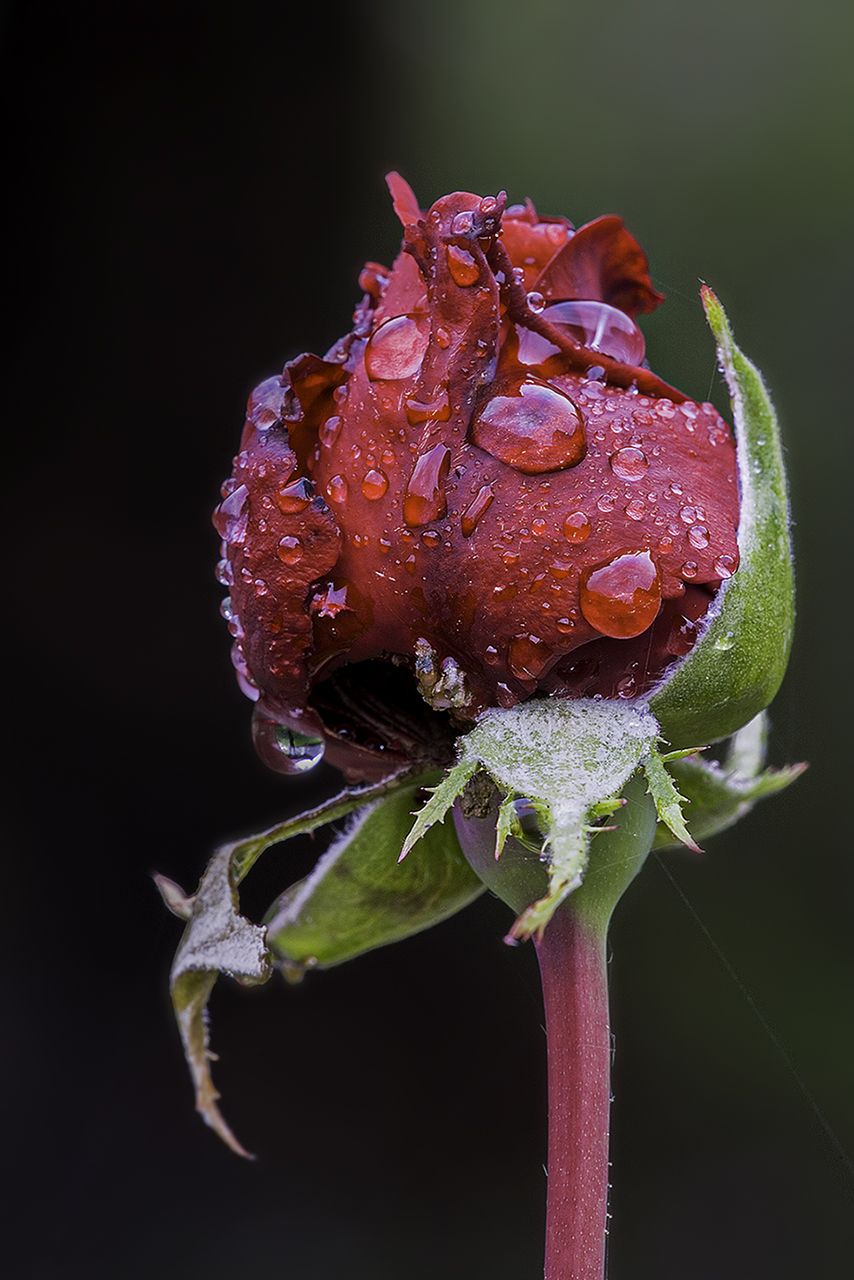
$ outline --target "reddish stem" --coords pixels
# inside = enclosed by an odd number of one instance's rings
[[[549,1126],[545,1280],[600,1280],[604,1277],[608,1178],[608,1142],[610,1087],[610,1039],[604,941],[594,926],[578,918],[568,905],[557,912],[536,945],[544,995],[548,1049]]]

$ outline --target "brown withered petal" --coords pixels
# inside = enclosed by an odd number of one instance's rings
[[[454,732],[490,706],[510,706],[533,695],[635,697],[649,690],[675,660],[690,651],[714,593],[737,566],[738,499],[734,448],[729,429],[711,405],[691,402],[648,370],[635,315],[659,304],[644,254],[617,217],[602,217],[575,231],[565,218],[540,218],[531,203],[506,209],[506,199],[459,192],[440,198],[425,215],[402,178],[389,176],[394,206],[404,226],[403,247],[391,270],[369,262],[359,279],[365,292],[350,333],[323,358],[304,354],[252,393],[239,456],[214,520],[225,545],[219,574],[232,592],[225,611],[235,638],[234,659],[245,691],[256,700],[256,742],[268,764],[291,771],[286,745],[297,735],[324,740],[327,758],[355,781],[449,760]]]

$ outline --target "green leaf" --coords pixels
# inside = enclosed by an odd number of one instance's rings
[[[403,843],[398,860],[403,861],[418,841],[423,838],[431,827],[438,822],[442,822],[450,809],[478,768],[477,760],[464,755],[462,759],[448,771],[444,779],[432,791],[431,797],[418,813],[415,822]]]
[[[718,741],[738,730],[771,702],[784,676],[791,645],[794,617],[794,591],[786,477],[777,418],[760,373],[736,346],[724,310],[712,291],[704,285],[702,295],[708,319],[717,341],[720,366],[730,390],[735,428],[741,510],[738,537],[741,561],[738,570],[724,585],[711,609],[712,617],[700,641],[650,701],[651,709],[658,719],[666,740],[675,746]]]
[[[281,896],[267,915],[267,942],[276,957],[288,966],[306,967],[334,965],[433,926],[467,905],[483,891],[483,885],[462,856],[452,823],[431,825],[408,860],[399,863],[398,855],[411,824],[411,812],[419,788],[406,786],[357,813],[346,831],[329,848],[310,875]]]
[[[682,809],[687,800],[679,792],[659,753],[652,749],[642,764],[648,783],[649,791],[653,798],[658,816],[681,842],[696,852],[702,852],[686,827]]]
[[[687,800],[685,815],[696,838],[704,840],[730,827],[748,813],[759,799],[775,794],[791,784],[803,773],[807,766],[803,763],[781,769],[762,769],[765,756],[766,716],[762,713],[734,736],[723,763],[697,755],[673,762],[667,767]],[[655,847],[667,847],[673,844],[671,833],[662,826],[656,834]]]

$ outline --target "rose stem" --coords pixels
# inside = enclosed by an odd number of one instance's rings
[[[536,946],[544,997],[548,1053],[548,1094],[549,1124],[545,1280],[600,1280],[604,1277],[608,1181],[608,1147],[610,1084],[610,1038],[605,950],[605,929],[585,915],[579,916],[568,903],[557,911]]]

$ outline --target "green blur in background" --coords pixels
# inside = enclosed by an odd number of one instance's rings
[[[307,979],[302,989],[218,990],[212,1012],[224,1113],[259,1162],[239,1163],[196,1120],[166,997],[167,967],[179,933],[149,888],[154,869],[192,889],[215,843],[277,821],[336,782],[324,766],[297,788],[264,772],[251,753],[248,705],[235,687],[213,571],[217,547],[208,519],[237,441],[246,392],[304,348],[321,353],[349,327],[361,262],[392,259],[401,240],[382,175],[399,169],[425,206],[454,188],[496,194],[581,222],[618,212],[646,251],[664,306],[642,321],[651,367],[692,396],[728,410],[698,292],[707,280],[727,309],[738,343],[763,371],[779,411],[790,470],[799,617],[790,671],[771,712],[770,763],[811,762],[804,778],[696,855],[653,858],[620,906],[612,929],[613,1064],[611,1280],[834,1280],[848,1273],[854,1243],[852,966],[853,844],[846,825],[851,714],[849,556],[851,539],[852,7],[840,2],[608,3],[365,0],[338,10],[276,4],[82,4],[47,24],[32,6],[7,7],[5,112],[20,140],[12,260],[23,280],[9,392],[11,474],[22,481],[7,522],[7,597],[18,638],[9,695],[21,705],[15,762],[23,767],[6,961],[14,1166],[29,1208],[20,1214],[22,1278],[340,1280],[532,1280],[541,1273],[545,1144],[545,1055],[533,949],[502,947],[508,913],[487,898],[426,935]],[[250,875],[243,900],[258,919],[283,885],[305,873],[319,850],[311,845]]]

